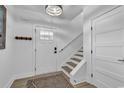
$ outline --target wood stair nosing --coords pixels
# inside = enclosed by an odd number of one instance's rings
[[[66,63],[74,68],[78,65],[72,62],[66,62]]]
[[[82,60],[74,57],[70,59],[73,60],[77,62],[80,62]]]
[[[63,69],[68,73],[69,73],[73,70],[67,66],[62,66]]]

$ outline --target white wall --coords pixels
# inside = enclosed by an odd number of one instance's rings
[[[14,64],[15,68],[14,73],[14,77],[19,78],[26,76],[29,76],[33,75],[34,68],[33,55],[33,43],[34,37],[32,41],[24,40],[16,40],[14,39],[14,45],[13,43],[14,49]],[[13,34],[13,38],[16,36],[26,36],[33,37],[33,24],[27,22],[19,21],[15,21],[15,24],[13,28],[14,28]]]
[[[9,12],[7,12],[7,16],[6,29],[6,48],[2,50],[0,50],[0,87],[8,87],[8,86],[11,82],[11,80],[10,80],[13,74],[14,69],[15,65],[14,67],[14,62],[13,57],[14,59],[14,52],[13,54],[14,49],[13,44],[14,43],[13,40],[13,28],[12,27],[14,26],[14,22]]]

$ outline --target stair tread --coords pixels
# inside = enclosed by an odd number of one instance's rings
[[[75,56],[83,57],[83,55],[79,54],[75,54]]]
[[[68,62],[66,63],[73,67],[76,67],[78,65],[72,62]]]
[[[73,70],[67,66],[62,66],[63,69],[68,73],[69,73]]]
[[[83,52],[83,50],[79,50],[78,52]]]
[[[82,60],[74,57],[72,58],[71,59],[77,62],[80,62]]]

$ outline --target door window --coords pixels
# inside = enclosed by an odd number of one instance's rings
[[[53,40],[53,32],[47,31],[40,31],[40,39],[43,40]]]

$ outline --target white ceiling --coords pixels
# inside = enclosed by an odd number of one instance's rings
[[[12,6],[7,6],[8,9],[12,11],[14,15],[19,17],[23,19],[27,19],[34,20],[32,19],[36,20],[35,19],[39,18],[39,20],[41,20],[45,18],[45,19],[49,19],[52,17],[48,15],[47,15],[45,11],[45,5],[12,5],[14,6],[10,5]],[[56,19],[61,20],[72,20],[77,16],[81,14],[83,10],[83,6],[81,5],[64,5],[62,6],[63,8],[63,14],[57,17],[53,17]],[[34,15],[36,14],[37,16]]]
[[[89,5],[85,6],[85,9],[83,10],[84,14],[84,20],[83,21],[85,22],[91,18],[93,18],[100,15],[105,13],[105,12],[110,10],[117,6],[118,5]]]
[[[24,27],[27,28],[28,23],[31,29],[33,25],[37,25],[50,26],[57,28],[56,29],[54,32],[54,35],[55,33],[57,39],[59,43],[58,45],[62,47],[67,43],[71,41],[73,39],[79,34],[83,31],[83,6],[79,5],[63,5],[63,14],[60,16],[56,17],[52,17],[46,14],[45,11],[45,5],[9,5],[5,6],[7,7],[8,15],[12,15],[13,19],[15,19],[15,27],[21,29],[19,28],[23,29]]]

